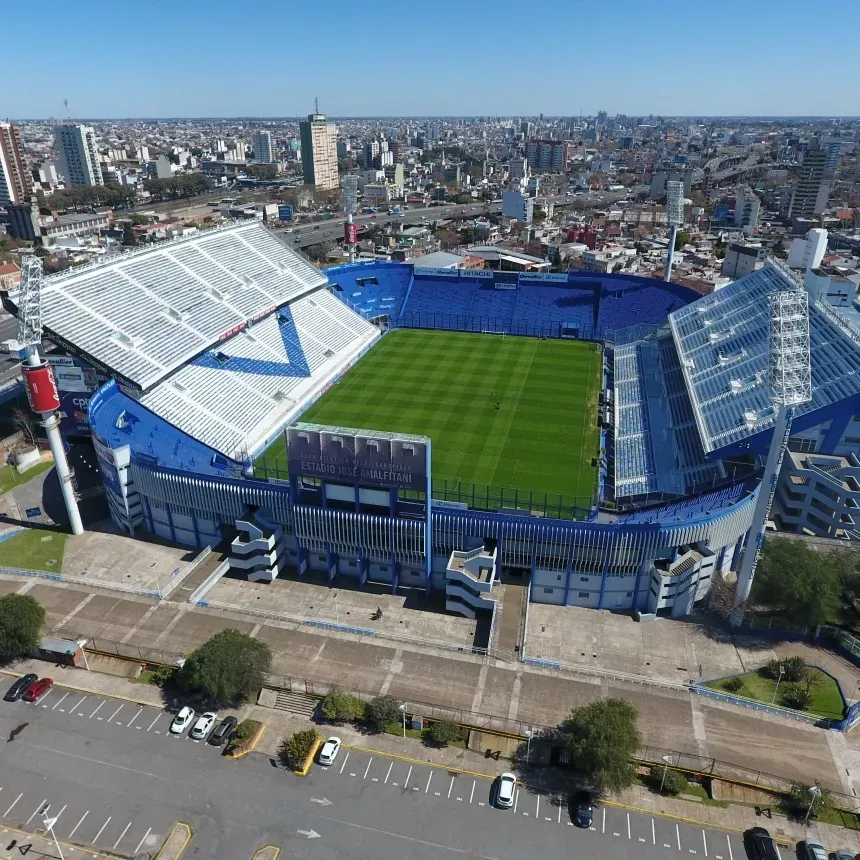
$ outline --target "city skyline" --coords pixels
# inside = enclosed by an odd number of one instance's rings
[[[430,20],[407,20],[395,4],[380,4],[373,16],[355,17],[352,7],[336,2],[325,22],[342,20],[344,26],[320,32],[320,20],[308,9],[285,10],[269,0],[256,4],[256,21],[267,20],[267,32],[283,32],[284,38],[272,44],[260,38],[253,22],[226,46],[223,39],[230,7],[219,0],[204,4],[195,0],[181,8],[155,2],[147,28],[133,9],[117,9],[102,0],[80,0],[78,16],[61,18],[62,26],[42,32],[38,43],[23,39],[7,44],[0,66],[8,81],[26,63],[29,87],[7,92],[2,109],[9,118],[56,117],[77,119],[241,117],[286,118],[306,116],[319,96],[321,111],[332,117],[482,116],[610,114],[710,117],[819,117],[860,115],[860,100],[848,77],[831,79],[825,88],[815,76],[798,75],[797,58],[803,56],[806,69],[832,64],[832,30],[850,31],[860,25],[860,8],[837,1],[814,4],[790,0],[775,6],[729,0],[714,11],[669,0],[644,7],[632,1],[615,5],[611,20],[593,6],[552,4],[525,36],[514,25],[522,10],[506,2],[471,31],[458,26],[463,7],[446,0],[436,5]],[[30,22],[24,9],[9,9],[5,20],[13,32],[24,33]],[[45,12],[63,13],[60,2],[47,2]],[[440,38],[440,26],[457,35]],[[105,77],[121,84],[105,87]]]

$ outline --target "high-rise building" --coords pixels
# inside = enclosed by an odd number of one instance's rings
[[[104,184],[97,149],[94,128],[87,126],[66,124],[56,128],[55,133],[59,167],[68,186],[99,186]]]
[[[322,190],[330,190],[339,188],[339,181],[336,142],[336,125],[328,122],[324,114],[310,114],[307,120],[300,123],[303,176],[304,183]]]
[[[528,140],[526,150],[526,157],[531,168],[541,170],[555,170],[566,171],[568,160],[568,145],[565,141],[543,140]]]
[[[827,152],[819,146],[819,142],[814,140],[805,154],[798,175],[788,213],[790,218],[810,218],[823,212],[826,207],[829,188],[824,181],[825,172],[827,164]]]
[[[841,140],[833,138],[827,138],[824,143],[824,149],[826,153],[826,168],[830,171],[835,171],[838,163],[838,158],[842,144]]]
[[[751,235],[757,226],[760,208],[760,199],[752,190],[747,188],[740,192],[736,195],[734,220],[735,226],[742,228],[744,233]]]
[[[254,134],[252,140],[252,147],[254,152],[255,162],[260,163],[273,164],[277,162],[276,152],[271,132],[267,131],[259,131]]]
[[[819,267],[827,248],[828,230],[820,228],[814,228],[809,230],[804,238],[797,238],[793,240],[789,250],[786,263],[790,268],[811,269]]]
[[[20,205],[32,190],[32,177],[25,164],[21,139],[19,129],[11,124],[0,122],[0,205],[11,203]]]

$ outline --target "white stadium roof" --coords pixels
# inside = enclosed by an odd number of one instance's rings
[[[258,221],[203,232],[47,278],[42,288],[42,324],[51,332],[145,391],[205,349],[250,321],[325,284],[326,277],[273,235]]]

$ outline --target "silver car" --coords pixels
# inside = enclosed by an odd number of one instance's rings
[[[822,844],[812,839],[805,839],[803,845],[805,854],[808,860],[828,860],[828,853]]]

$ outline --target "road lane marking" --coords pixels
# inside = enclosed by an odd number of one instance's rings
[[[94,717],[96,713],[100,710],[100,708],[104,706],[105,702],[104,699],[95,709],[90,715],[90,719]]]
[[[643,843],[647,842],[646,841],[646,839],[642,837],[638,837],[638,840]]]
[[[473,785],[471,790],[469,803],[471,804],[473,801],[474,794],[476,785],[476,780],[473,780]]]
[[[485,803],[480,801],[478,805],[482,807],[485,806]]]
[[[655,846],[656,844],[655,820],[652,817],[652,842]]]
[[[126,727],[131,727],[131,726],[140,714],[143,712],[144,708],[141,707],[140,709],[132,718],[126,725]]]
[[[46,701],[55,690],[52,689],[35,702],[33,704],[40,703],[43,708],[47,708]]]
[[[83,822],[89,813],[88,809],[83,815],[79,821],[75,826],[67,838],[71,840],[77,830]]]
[[[707,843],[706,834],[704,830],[702,830],[703,840],[704,854],[706,858],[708,856]]]
[[[560,825],[561,819],[562,805],[563,801],[561,797],[559,795],[558,802],[558,822]]]
[[[340,771],[341,775],[343,773],[350,754],[349,751],[348,751],[344,760],[341,767]]]
[[[70,713],[74,713],[80,707],[87,697],[88,696],[83,696],[78,702],[69,709]],[[78,713],[77,716],[82,716],[85,714]]]
[[[140,851],[143,844],[149,835],[151,831],[151,827],[149,827],[137,846],[134,851],[134,854],[137,855]]]
[[[678,850],[680,851],[681,849],[681,844],[679,826],[676,822],[676,834]]]
[[[373,777],[372,780],[374,782],[378,782],[378,778],[377,777]]]
[[[95,844],[105,828],[110,821],[113,816],[108,816],[108,817],[96,835],[91,844]]]
[[[120,704],[116,711],[108,718],[108,721],[112,721],[124,706],[123,704]]]
[[[733,860],[733,855],[729,836],[727,835],[727,841],[729,856],[730,860]]]
[[[32,819],[39,811],[46,802],[48,798],[43,798],[43,799],[25,822],[25,826],[29,824]],[[47,812],[47,808],[45,811]]]
[[[56,826],[56,824],[60,817],[67,807],[67,804],[64,804],[64,805],[56,816],[55,816],[53,820],[52,829]]]
[[[24,795],[22,791],[16,798],[6,811],[4,814],[4,817],[7,817],[11,811],[21,798]]]
[[[53,706],[51,709],[54,710],[68,697],[69,693],[70,692],[66,692]]]
[[[161,715],[162,714],[158,713],[155,718],[147,729],[146,731],[149,732],[153,727],[158,720]]]
[[[389,768],[384,781],[384,784],[387,784],[391,771],[393,767],[393,761],[389,764]]]
[[[425,790],[426,795],[429,791],[430,784],[432,779],[433,771],[431,770],[429,775],[428,778]]]
[[[120,842],[123,838],[130,827],[131,823],[129,822],[124,829],[121,834],[112,847],[112,850],[116,850]]]
[[[515,795],[515,799],[513,811],[516,813],[518,802],[519,793],[519,789],[517,789]]]
[[[452,776],[447,795],[447,799],[450,799],[451,793],[454,783],[455,777]]]
[[[540,802],[540,795],[537,795],[536,809],[535,814],[535,819],[539,818]]]
[[[434,792],[434,795],[438,797],[442,796],[441,795],[441,793],[439,792]]]
[[[631,834],[630,815],[628,811],[627,814],[627,823],[628,839],[632,839]]]
[[[606,811],[605,806],[602,812],[602,833],[605,834],[606,816]]]
[[[373,761],[373,757],[371,757],[368,762],[367,765],[363,778],[366,779],[372,762]]]
[[[408,773],[404,785],[404,790],[408,790],[409,779],[410,779],[413,767],[410,765]]]

